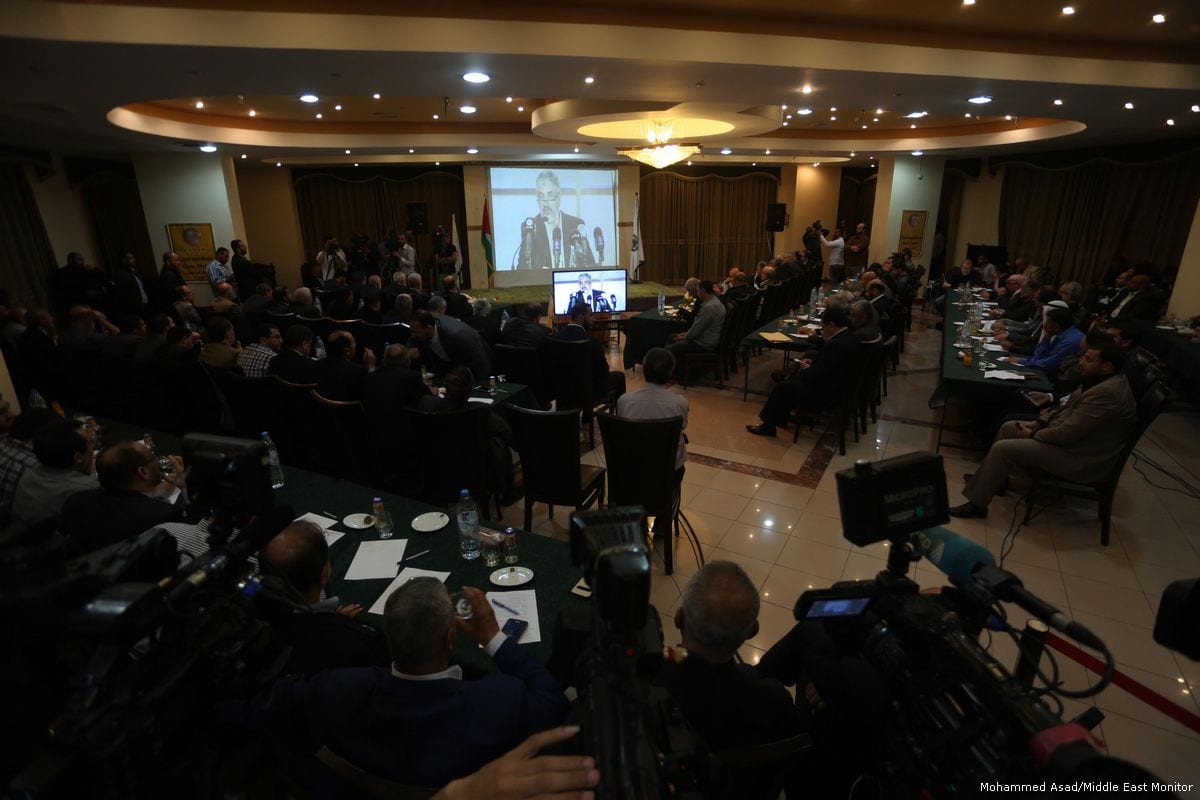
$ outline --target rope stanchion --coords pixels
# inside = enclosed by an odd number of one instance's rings
[[[1112,683],[1166,716],[1200,734],[1200,716],[1134,680],[1119,670],[1114,672]],[[1045,639],[1046,644],[1098,675],[1103,674],[1106,665],[1103,661],[1052,632],[1047,632]]]

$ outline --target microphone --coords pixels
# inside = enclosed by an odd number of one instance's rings
[[[552,234],[553,244],[553,264],[555,268],[559,267],[562,253],[562,233],[560,227],[555,227]]]
[[[598,225],[593,230],[593,238],[597,254],[597,262],[602,264],[604,260],[605,239],[602,230]]]
[[[989,565],[980,568],[974,577],[993,590],[1000,599],[1014,603],[1054,629],[1097,651],[1107,651],[1104,643],[1084,625],[1071,619],[1062,611],[1025,589],[1021,581],[1015,574]]]
[[[176,602],[207,583],[224,578],[230,570],[241,568],[248,557],[262,548],[295,518],[294,510],[287,506],[276,506],[239,531],[232,540],[211,550],[194,560],[172,578],[164,580],[160,585],[167,589],[166,599],[168,603]]]
[[[525,219],[522,225],[521,234],[521,249],[520,264],[526,267],[532,267],[532,251],[534,227],[534,219],[531,217]]]
[[[944,573],[956,585],[970,581],[976,569],[984,566],[995,567],[995,559],[990,551],[967,538],[941,527],[936,527],[918,533],[916,551]]]

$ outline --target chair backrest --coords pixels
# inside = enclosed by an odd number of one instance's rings
[[[168,382],[167,397],[173,412],[171,432],[181,433],[191,431],[220,434],[229,432],[225,426],[228,416],[224,397],[219,391],[208,369],[197,362],[177,364],[164,372]]]
[[[304,320],[303,324],[307,325],[313,332],[314,336],[319,337],[326,343],[330,335],[335,329],[333,320],[327,317]]]
[[[293,313],[287,313],[279,314],[268,312],[266,314],[266,321],[274,325],[280,329],[281,333],[286,333],[287,328],[297,323],[298,319],[297,315]]]
[[[533,498],[574,498],[579,494],[581,481],[580,446],[581,412],[575,409],[556,411],[534,411],[510,405],[506,410],[507,418],[512,426],[517,449],[520,454],[525,491]]]
[[[462,488],[467,488],[477,503],[482,515],[486,509],[484,499],[487,486],[487,430],[490,407],[482,404],[472,404],[462,411],[424,412],[406,408],[399,409],[400,418],[411,445],[410,451],[421,465],[416,492],[420,499],[437,504],[446,505],[456,500]]]
[[[579,409],[583,411],[585,420],[590,419],[593,406],[592,368],[590,343],[586,341],[567,341],[551,337],[544,337],[539,347],[539,356],[545,385],[558,410]]]
[[[1123,471],[1125,463],[1145,432],[1153,423],[1159,414],[1172,398],[1171,392],[1163,382],[1157,381],[1144,389],[1142,394],[1137,399],[1137,420],[1134,430],[1121,450],[1119,457],[1114,463],[1105,477],[1104,484],[1115,488]]]
[[[548,404],[551,398],[543,379],[541,362],[538,349],[530,347],[519,347],[498,343],[493,348],[494,366],[497,374],[503,374],[513,382],[528,385],[540,404]]]
[[[274,443],[278,434],[273,429],[278,418],[278,411],[274,406],[276,379],[272,376],[251,378],[229,371],[213,372],[217,386],[224,395],[233,417],[232,422],[235,435],[246,438],[258,438],[263,430],[270,432]]]
[[[361,401],[338,401],[325,398],[314,389],[309,394],[311,401],[308,411],[310,436],[314,445],[310,452],[310,461],[315,469],[335,477],[351,478],[362,475],[363,448],[369,446],[366,436],[366,425]]]
[[[358,333],[354,333],[361,349],[366,348],[371,349],[377,357],[382,358],[384,351],[389,344],[406,344],[409,336],[410,328],[404,326],[399,322],[383,324],[378,324],[363,322]]]
[[[603,444],[608,483],[607,502],[611,505],[643,505],[652,515],[672,512],[676,501],[675,462],[682,426],[682,418],[671,418],[660,420],[636,420],[623,418],[607,413],[597,414]]]
[[[306,466],[310,463],[310,454],[314,446],[312,437],[310,407],[311,401],[310,392],[316,388],[316,384],[294,384],[274,375],[276,385],[274,392],[276,400],[273,406],[278,409],[281,419],[276,428],[281,424],[287,428],[288,434],[282,442],[275,442],[281,449],[281,458],[290,463]],[[291,448],[291,453],[286,452],[286,448]]]
[[[786,739],[749,746],[716,751],[712,754],[713,776],[712,797],[731,797],[744,798],[748,800],[777,800],[783,788],[787,772],[801,754],[812,748],[811,735],[804,733]]]

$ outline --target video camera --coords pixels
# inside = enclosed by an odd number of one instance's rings
[[[831,672],[826,665],[848,657],[861,664],[881,698],[872,711],[878,718],[855,720],[855,745],[869,750],[868,739],[876,746],[870,764],[855,765],[907,796],[945,797],[974,792],[982,783],[1034,783],[1047,779],[1145,780],[1151,776],[1132,764],[1105,756],[1089,744],[1087,730],[1099,720],[1067,723],[1043,701],[1050,695],[1089,696],[1098,693],[1112,676],[1113,656],[1096,636],[1023,588],[1017,576],[995,567],[991,552],[952,532],[933,527],[949,520],[946,486],[941,456],[918,453],[872,463],[863,461],[836,474],[845,539],[859,546],[889,541],[888,566],[873,580],[840,582],[829,588],[804,592],[793,611],[805,641],[822,643],[805,652],[806,670],[822,699],[864,694],[862,685],[844,686],[846,671]],[[1069,691],[1041,672],[1041,642],[1018,636],[1006,621],[1000,599],[1016,603],[1046,623],[1105,655],[1109,665],[1106,677],[1088,690]],[[1013,676],[978,640],[984,628],[1013,634],[1022,653]],[[949,576],[954,587],[927,594],[906,575],[909,564],[924,556]],[[1035,674],[1048,685],[1034,688]],[[842,714],[846,708],[829,708],[827,713]]]
[[[182,440],[192,501],[213,505],[207,551],[181,565],[176,539],[161,528],[68,562],[60,540],[0,552],[0,569],[9,574],[30,573],[41,579],[0,589],[0,616],[14,635],[3,681],[12,690],[22,686],[22,694],[6,730],[15,746],[4,748],[2,770],[9,792],[17,798],[205,796],[228,762],[227,744],[217,735],[203,735],[212,724],[211,705],[216,698],[260,686],[276,677],[290,653],[276,639],[269,617],[290,609],[290,601],[264,586],[248,559],[295,517],[290,508],[274,506],[265,445],[256,441],[192,434]]]
[[[651,569],[646,545],[645,509],[633,507],[575,513],[571,518],[571,547],[573,563],[583,566],[584,578],[592,593],[590,636],[576,664],[575,684],[579,692],[579,712],[585,749],[604,767],[596,795],[600,798],[646,799],[664,797],[701,797],[699,782],[707,769],[706,751],[666,691],[650,682],[664,659],[664,643],[660,617],[649,601]]]

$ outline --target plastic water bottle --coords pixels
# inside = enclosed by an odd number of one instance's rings
[[[815,309],[819,302],[820,298],[820,292],[819,288],[814,286],[810,294],[809,304],[810,308]]]
[[[507,527],[504,532],[502,543],[504,562],[510,565],[518,563],[518,559],[517,537],[515,529],[511,527]]]
[[[314,339],[313,350],[313,354],[316,359],[324,359],[326,356],[326,352],[324,344],[319,336],[315,336]]]
[[[460,552],[464,560],[474,560],[480,557],[482,545],[478,535],[478,514],[476,505],[469,494],[469,490],[464,488],[460,493],[460,500],[457,507],[456,514],[460,537]]]
[[[47,404],[44,398],[36,388],[32,388],[30,391],[28,400],[30,408],[46,408]]]
[[[661,288],[658,293],[657,300],[657,310],[659,314],[664,313],[665,307],[665,293]]]
[[[374,517],[374,524],[380,539],[389,539],[393,534],[393,524],[391,516],[387,511],[384,505],[381,497],[373,497],[372,514]]]
[[[500,327],[502,331],[508,323],[510,319],[509,313],[506,309],[502,311],[500,321]]]
[[[278,489],[284,486],[285,482],[279,455],[276,447],[270,438],[268,431],[264,431],[260,434],[262,442],[266,445],[268,452],[268,459],[270,467],[271,483],[273,489]]]

